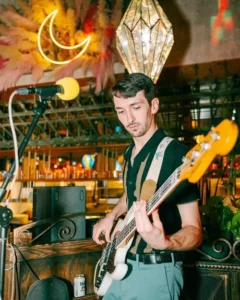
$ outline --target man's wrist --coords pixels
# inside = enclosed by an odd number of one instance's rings
[[[111,212],[110,212],[104,217],[107,218],[108,218],[112,220],[113,221],[117,220],[116,219],[116,214],[115,214]]]

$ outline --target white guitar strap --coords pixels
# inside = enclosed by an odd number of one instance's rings
[[[161,168],[164,155],[166,149],[168,145],[173,139],[169,137],[165,137],[159,144],[154,155],[150,168],[149,168],[147,176],[145,180],[150,179],[151,179],[156,183],[157,183]],[[141,173],[139,170],[137,177],[136,182],[140,182],[143,170],[146,164],[146,159],[142,164],[140,168],[141,169],[142,169]],[[124,186],[125,190],[127,189],[126,185],[126,181],[128,165],[127,163],[125,166],[125,171],[123,181]],[[140,186],[136,185],[136,190],[134,194],[135,194],[136,198],[139,198],[140,194]],[[128,151],[130,147],[128,147],[126,151],[127,152]]]
[[[169,144],[173,139],[169,137],[165,137],[159,144],[154,155],[151,165],[148,172],[147,176],[145,180],[150,179],[157,183],[161,168],[165,151],[167,147]]]
[[[156,189],[158,179],[162,165],[164,154],[166,149],[169,144],[173,139],[169,137],[165,137],[159,144],[157,148],[151,163],[151,165],[148,171],[147,178],[146,176],[145,183],[148,180],[154,181],[155,185],[153,185],[153,189]],[[131,250],[129,250],[133,253],[136,253],[138,245],[141,239],[141,235],[137,235],[135,244]],[[148,199],[151,194],[151,197],[153,192],[153,195],[155,191],[150,189],[150,195],[149,192],[149,185],[147,188],[147,198],[145,198],[142,194],[142,190],[141,192],[141,196],[139,194],[137,198],[139,200],[139,196],[143,199],[148,200]],[[144,252],[152,252],[152,247],[151,249],[147,243],[146,249],[145,247]]]

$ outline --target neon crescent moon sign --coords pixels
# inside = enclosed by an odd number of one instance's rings
[[[55,40],[53,33],[53,24],[56,14],[57,16],[58,10],[54,10],[53,12],[48,15],[42,23],[39,29],[38,33],[38,37],[37,41],[38,45],[38,48],[42,56],[48,61],[54,64],[66,64],[70,62],[70,61],[79,57],[85,52],[90,42],[91,38],[91,36],[89,36],[83,41],[79,44],[74,46],[68,46],[62,45]],[[45,55],[41,46],[41,35],[43,28],[49,19],[50,19],[49,30],[50,36],[54,44],[58,46],[58,47],[62,49],[71,50],[76,49],[82,46],[84,47],[82,49],[73,59],[64,61],[56,61],[49,58]]]

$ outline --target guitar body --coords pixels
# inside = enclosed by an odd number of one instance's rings
[[[98,272],[98,276],[96,280],[96,284],[94,284],[94,291],[97,295],[102,296],[106,293],[113,280],[119,280],[123,279],[127,272],[128,268],[126,261],[126,256],[129,249],[133,241],[134,233],[127,239],[123,243],[119,245],[117,249],[111,248],[111,243],[115,243],[113,241],[118,234],[134,217],[133,209],[131,207],[123,221],[121,218],[117,223],[111,236],[111,242],[106,246],[111,250],[107,253],[103,251]]]
[[[187,180],[192,183],[196,183],[204,174],[210,164],[217,155],[226,155],[233,149],[238,137],[238,126],[232,121],[225,119],[216,127],[212,128],[210,132],[195,146],[183,157],[183,164],[176,169],[154,194],[151,198],[149,196],[153,194],[153,190],[156,188],[156,184],[147,180],[143,183],[140,199],[143,199],[147,201],[146,212],[148,216],[158,207],[183,180]],[[103,296],[111,284],[113,280],[122,280],[127,273],[128,267],[125,262],[127,253],[132,243],[136,226],[132,207],[128,212],[124,220],[120,220],[116,226],[111,237],[111,241],[103,251],[101,258],[95,270],[99,268],[96,282],[94,282],[94,290],[97,295]]]

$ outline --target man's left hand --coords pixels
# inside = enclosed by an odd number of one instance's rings
[[[167,239],[164,230],[163,225],[159,217],[158,210],[157,208],[152,214],[152,220],[153,222],[150,221],[149,217],[146,212],[146,204],[147,202],[143,200],[140,200],[133,203],[133,209],[135,217],[136,225],[137,230],[141,236],[152,248],[161,250],[165,250],[167,246]]]

